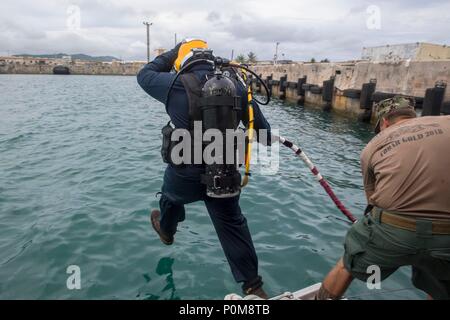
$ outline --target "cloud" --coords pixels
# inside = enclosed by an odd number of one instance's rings
[[[112,55],[129,60],[144,60],[146,55],[144,21],[154,22],[151,28],[151,49],[160,47],[171,48],[174,44],[175,33],[179,40],[185,37],[204,37],[217,54],[229,57],[233,49],[236,54],[254,51],[260,59],[270,59],[274,56],[276,42],[280,42],[279,51],[287,59],[308,60],[312,57],[339,60],[359,58],[363,46],[413,42],[421,41],[448,44],[450,40],[450,19],[446,13],[450,11],[449,0],[411,1],[401,0],[393,2],[388,0],[368,1],[346,0],[338,3],[328,0],[317,2],[293,0],[286,1],[256,0],[235,1],[222,0],[219,7],[216,2],[205,0],[187,2],[179,0],[151,1],[144,0],[38,0],[17,0],[0,2],[0,54],[11,53],[49,53],[58,52],[77,53],[81,52],[93,55]],[[71,30],[67,28],[69,16],[67,8],[72,5],[79,6],[81,30]],[[369,14],[367,8],[373,4],[380,9],[381,29],[367,29]]]
[[[220,22],[221,18],[221,16],[218,12],[214,11],[212,11],[208,14],[207,19],[208,21],[213,23],[217,23]]]

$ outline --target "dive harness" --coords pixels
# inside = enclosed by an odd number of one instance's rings
[[[202,134],[211,129],[218,129],[225,141],[228,130],[237,131],[241,119],[241,97],[237,95],[237,87],[238,81],[243,83],[247,92],[248,112],[248,138],[245,143],[245,176],[241,182],[241,175],[238,169],[240,164],[239,162],[238,145],[234,142],[232,162],[227,161],[231,158],[227,155],[227,148],[223,145],[222,157],[206,164],[203,155],[203,150],[215,141],[208,143],[202,142],[202,163],[205,167],[205,173],[201,175],[201,183],[205,184],[207,195],[213,198],[225,198],[234,197],[240,194],[242,188],[248,184],[250,174],[251,148],[254,137],[254,123],[253,100],[265,106],[270,102],[270,95],[266,85],[256,74],[245,66],[233,63],[219,57],[214,57],[211,50],[203,49],[198,49],[192,51],[192,56],[174,78],[167,93],[166,108],[168,107],[172,90],[176,81],[180,79],[188,96],[189,110],[189,134],[196,139],[194,130],[196,122],[201,121],[202,125]],[[169,123],[162,129],[163,139],[161,152],[164,162],[174,165],[171,157],[173,148],[181,142],[172,140],[172,135],[175,130]],[[267,101],[261,102],[253,98],[251,86],[248,82],[247,72],[256,77],[263,85],[267,93]],[[195,74],[188,72],[194,65],[209,63],[214,69],[213,76],[199,80]],[[235,69],[243,69],[243,80],[238,74]],[[195,159],[194,151],[189,159]]]

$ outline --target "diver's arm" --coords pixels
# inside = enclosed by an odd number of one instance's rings
[[[256,130],[258,142],[263,144],[264,145],[268,145],[269,147],[272,143],[271,127],[270,125],[264,116],[257,102],[253,101],[252,103],[254,112],[254,129]],[[266,130],[267,132],[267,141],[260,141],[260,134],[259,130]]]
[[[142,87],[145,92],[160,102],[165,103],[169,87],[176,75],[170,72],[177,57],[179,46],[178,44],[175,48],[159,56],[149,63],[144,66],[137,75],[138,84]]]
[[[254,128],[256,135],[257,142],[270,146],[272,141],[271,129],[270,125],[264,116],[257,102],[254,99],[252,102],[253,109],[254,123],[253,129]],[[249,104],[247,100],[247,90],[244,86],[239,83],[238,88],[238,93],[241,97],[241,116],[242,122],[247,129],[249,126],[249,115],[248,106]],[[261,136],[260,130],[267,130],[267,138]]]

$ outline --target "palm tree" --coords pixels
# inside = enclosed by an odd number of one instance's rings
[[[256,63],[257,61],[257,57],[255,53],[253,52],[249,52],[247,56],[248,56],[248,63]]]
[[[236,58],[236,62],[241,63],[245,63],[246,61],[245,56],[243,54],[239,54]]]

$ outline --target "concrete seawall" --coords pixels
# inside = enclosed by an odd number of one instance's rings
[[[112,75],[135,76],[143,66],[143,63],[108,63],[86,62],[84,63],[72,63],[65,65],[70,69],[70,73],[76,75]],[[0,65],[0,74],[53,74],[53,69],[56,65],[42,64],[43,65],[37,64],[26,65],[18,64],[6,64],[4,65]]]
[[[277,65],[254,65],[250,67],[264,79],[270,88],[273,97],[308,106],[320,107],[327,110],[331,109],[350,117],[357,117],[363,121],[370,121],[373,117],[373,104],[394,94],[399,94],[416,97],[418,108],[426,108],[428,114],[436,114],[440,112],[450,115],[450,89],[445,89],[445,84],[450,82],[450,59],[429,61],[421,61],[399,60],[384,62],[359,61],[336,63],[296,63]],[[70,73],[76,75],[114,75],[135,76],[143,66],[144,62],[131,62],[127,63],[116,61],[110,63],[73,61],[64,65],[70,69]],[[51,60],[25,59],[21,62],[0,61],[0,74],[52,74],[57,62]],[[440,88],[436,88],[437,81],[441,81]],[[255,90],[260,90],[254,81]]]
[[[450,60],[441,60],[437,61],[402,61],[394,63],[377,63],[365,61],[361,61],[342,63],[296,63],[276,66],[270,65],[260,66],[256,65],[251,68],[265,80],[271,89],[273,96],[292,102],[298,102],[307,106],[322,107],[335,110],[349,116],[355,116],[367,121],[371,119],[373,103],[390,96],[389,94],[399,94],[416,97],[419,108],[430,103],[425,97],[430,89],[435,87],[437,82],[441,80],[444,84],[450,82]],[[450,89],[444,91],[443,105],[446,109],[450,100]]]

